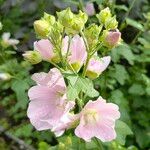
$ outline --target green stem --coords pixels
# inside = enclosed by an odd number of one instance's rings
[[[70,48],[71,41],[72,37],[70,36],[69,35],[68,45],[67,52],[65,58],[65,64],[67,64],[67,60]]]
[[[95,137],[94,140],[99,149],[100,150],[104,150],[103,147],[102,143]]]
[[[84,31],[80,31],[80,33],[82,37],[86,47],[86,51],[89,52],[89,48],[87,40],[83,32]]]

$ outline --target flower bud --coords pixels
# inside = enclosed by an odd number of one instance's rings
[[[88,16],[93,16],[95,13],[95,9],[93,3],[87,3],[85,8],[85,12],[86,12]]]
[[[48,22],[50,26],[51,25],[54,25],[55,21],[56,21],[54,16],[52,15],[50,15],[44,12],[44,15],[42,19]]]
[[[96,79],[108,66],[110,62],[111,58],[110,56],[105,56],[107,57],[104,57],[100,59],[97,57],[92,57],[89,62],[86,72],[86,76],[87,76],[92,79]]]
[[[107,20],[111,17],[111,13],[109,8],[108,7],[100,11],[100,13],[95,16],[98,18],[98,19],[100,23],[105,24],[106,20]]]
[[[24,53],[23,56],[25,59],[26,60],[32,64],[37,64],[41,62],[42,60],[42,58],[39,52],[37,51],[28,51]]]
[[[67,9],[60,12],[57,12],[58,20],[65,28],[66,32],[69,35],[70,34],[74,35],[80,32],[83,28],[85,23],[86,23],[87,19],[88,18],[86,14],[81,11],[80,10],[79,14],[76,15],[71,12],[70,8],[67,8]]]
[[[107,47],[109,48],[113,48],[113,47],[117,46],[118,42],[119,43],[121,39],[121,32],[120,34],[119,30],[114,30],[106,31],[107,30],[103,31],[102,40],[103,44]]]
[[[36,20],[34,23],[34,29],[37,35],[42,38],[46,38],[49,32],[49,23],[47,21],[43,20]]]
[[[11,79],[11,75],[7,73],[0,73],[0,80],[6,81]]]
[[[89,44],[90,49],[96,45],[98,41],[99,35],[101,31],[102,27],[100,26],[95,25],[97,24],[92,24],[87,28],[85,29],[84,33]]]
[[[65,27],[69,27],[71,23],[73,20],[74,15],[71,11],[70,8],[68,8],[62,11],[58,12],[57,11],[58,21]]]
[[[73,34],[74,35],[79,33],[84,27],[85,23],[86,23],[88,18],[87,14],[86,14],[81,11],[79,11],[79,14],[75,15],[74,16],[72,23],[71,22],[71,27],[67,29],[66,30],[68,34]]]
[[[48,35],[52,27],[55,22],[55,17],[46,13],[44,13],[44,15],[40,20],[36,20],[34,23],[34,28],[37,35],[42,38],[46,38]]]
[[[117,28],[118,27],[118,23],[115,16],[113,17],[112,17],[106,20],[105,24],[105,28],[108,30],[112,30]]]

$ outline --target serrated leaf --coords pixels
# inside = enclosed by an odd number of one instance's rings
[[[141,31],[144,31],[144,29],[143,25],[136,21],[132,19],[128,18],[126,18],[126,22],[127,24],[136,28]]]
[[[115,129],[117,134],[117,138],[115,139],[119,144],[124,145],[125,143],[126,136],[129,135],[133,134],[133,133],[127,124],[120,120],[117,120],[116,123]]]
[[[120,45],[112,50],[111,54],[112,58],[112,59],[114,62],[118,62],[120,58],[124,57],[122,58],[125,58],[132,66],[134,63],[135,57],[130,48],[130,47],[124,44]]]
[[[25,108],[27,104],[28,100],[27,102],[27,95],[25,91],[29,88],[29,87],[28,83],[24,80],[16,80],[14,81],[13,81],[11,86],[12,90],[16,93],[17,99],[18,100],[17,107],[19,108],[22,107],[20,108]]]
[[[126,80],[128,80],[129,76],[128,73],[124,67],[124,66],[117,64],[116,63],[114,70],[111,75],[112,76],[122,85],[124,85]]]
[[[128,91],[130,94],[137,95],[143,95],[145,93],[145,89],[143,88],[141,84],[138,84],[136,83],[134,84],[130,87]]]

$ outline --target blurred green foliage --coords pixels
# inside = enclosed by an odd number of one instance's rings
[[[92,93],[96,95],[96,90],[100,92],[101,96],[119,105],[121,113],[121,120],[129,124],[127,126],[121,122],[117,123],[116,130],[122,133],[122,136],[108,144],[109,143],[104,144],[105,149],[116,150],[134,150],[141,149],[145,150],[149,148],[150,144],[150,74],[150,14],[150,2],[147,0],[122,0],[118,1],[114,0],[93,0],[96,11],[97,13],[101,9],[108,6],[117,17],[119,21],[119,28],[122,33],[122,38],[124,42],[119,46],[115,48],[110,52],[108,52],[112,58],[112,62],[107,71],[94,81],[95,91],[94,88]],[[21,40],[15,51],[11,46],[5,49],[0,46],[0,54],[4,53],[0,60],[0,73],[7,73],[11,75],[11,79],[6,81],[0,80],[0,125],[7,129],[12,134],[22,139],[28,144],[40,150],[51,150],[55,149],[62,150],[80,149],[95,150],[95,142],[86,143],[72,135],[70,131],[67,132],[65,136],[56,139],[53,134],[48,131],[38,132],[31,126],[27,117],[26,116],[26,111],[28,102],[27,91],[29,87],[33,84],[30,78],[30,75],[35,72],[46,71],[51,67],[45,63],[35,65],[33,70],[31,65],[24,61],[22,57],[22,52],[33,49],[33,43],[36,39],[33,29],[33,21],[42,16],[44,11],[48,13],[55,14],[56,9],[57,10],[63,9],[69,6],[76,12],[78,7],[84,6],[89,1],[80,1],[80,5],[77,0],[58,0],[54,1],[50,0],[40,0],[36,1],[32,0],[0,0],[0,20],[3,24],[3,28],[0,32],[0,36],[4,32],[9,32],[14,36],[12,37]],[[1,137],[0,140],[0,149],[3,150],[11,149],[14,144],[13,142]],[[95,16],[91,16],[89,23],[94,22],[98,23]],[[70,95],[71,97],[74,92],[70,91]],[[127,127],[130,126],[131,130]]]

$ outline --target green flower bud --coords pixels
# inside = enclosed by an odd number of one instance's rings
[[[1,31],[3,26],[1,22],[0,21],[0,29]]]
[[[60,142],[58,146],[58,149],[61,150],[66,150],[66,145],[64,143]]]
[[[83,28],[88,18],[87,14],[86,14],[81,11],[80,10],[79,14],[76,15],[71,12],[70,8],[67,8],[67,9],[60,12],[57,12],[58,20],[65,28],[66,33],[69,34],[74,34],[72,35],[79,33]]]
[[[112,17],[107,20],[106,20],[105,24],[105,28],[108,30],[110,30],[117,29],[118,25],[118,23],[116,19],[116,16],[115,16],[113,17]]]
[[[37,35],[41,38],[47,38],[48,35],[51,30],[51,29],[55,22],[55,17],[46,13],[44,13],[44,15],[40,20],[36,20],[34,23],[34,28]]]
[[[26,60],[32,64],[37,64],[41,62],[42,60],[42,58],[39,52],[37,51],[28,51],[24,53],[23,56],[25,59]]]
[[[100,23],[105,24],[106,20],[110,18],[111,17],[111,13],[109,8],[108,7],[100,11],[100,13],[95,16],[98,18],[98,19]]]
[[[37,35],[42,38],[47,38],[47,36],[49,32],[50,27],[48,22],[44,20],[36,20],[34,23],[34,28]]]
[[[41,19],[46,21],[50,24],[48,25],[54,25],[55,21],[56,21],[54,16],[52,15],[50,15],[44,12],[44,17]]]
[[[85,29],[84,33],[89,44],[90,49],[94,47],[97,43],[99,39],[98,40],[99,36],[100,32],[101,32],[102,26],[99,26],[95,24],[91,24],[88,28]]]
[[[62,11],[58,12],[57,11],[58,21],[65,27],[69,27],[73,19],[74,15],[71,11],[70,8],[68,8]]]

